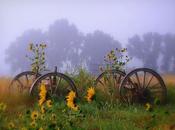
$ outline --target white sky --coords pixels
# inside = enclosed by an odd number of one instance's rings
[[[175,0],[0,0],[0,64],[0,75],[4,74],[8,72],[8,68],[4,61],[5,53],[4,55],[5,50],[9,45],[13,41],[25,31],[32,28],[37,29],[47,30],[49,25],[53,23],[55,20],[65,18],[76,25],[80,31],[85,33],[92,32],[97,29],[99,29],[105,32],[109,33],[116,39],[124,43],[127,43],[127,38],[131,37],[135,34],[142,34],[151,31],[155,32],[164,33],[170,32],[175,33]]]

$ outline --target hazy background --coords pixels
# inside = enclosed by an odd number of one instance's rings
[[[54,22],[64,19],[68,21],[67,25],[72,24],[77,27],[78,32],[82,33],[82,37],[89,35],[84,39],[89,38],[90,40],[93,35],[95,30],[99,30],[110,37],[114,42],[119,43],[123,46],[127,46],[132,43],[132,38],[137,34],[141,37],[145,34],[152,32],[157,32],[154,37],[166,37],[166,36],[170,39],[174,39],[175,27],[175,0],[72,0],[74,1],[66,0],[10,0],[0,0],[0,67],[0,75],[8,74],[13,71],[10,68],[10,63],[5,62],[9,50],[9,53],[13,51],[13,47],[12,44],[17,45],[19,40],[19,47],[23,44],[27,45],[29,43],[24,43],[18,38],[25,36],[24,32],[32,29],[37,30],[47,36],[47,34],[52,25],[57,24]],[[140,57],[140,61],[134,62],[131,63],[131,66],[141,66],[140,62],[142,61]],[[135,37],[133,41],[139,43],[139,38]],[[41,36],[39,41],[46,38]],[[175,44],[174,40],[171,40],[171,44]],[[165,35],[170,32],[170,36]],[[31,38],[31,42],[36,41]],[[132,44],[129,48],[133,49]],[[156,47],[160,45],[157,42]],[[134,55],[132,50],[130,54]],[[128,37],[131,39],[129,43]],[[104,46],[98,46],[102,48],[106,46]],[[58,25],[61,25],[58,21]],[[48,38],[52,40],[52,38]],[[11,57],[13,59],[12,54]],[[46,40],[47,43],[47,37]]]

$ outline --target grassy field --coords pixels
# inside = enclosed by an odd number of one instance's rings
[[[163,75],[163,78],[166,84],[168,91],[168,97],[166,105],[152,105],[151,109],[147,110],[144,105],[134,104],[136,105],[129,106],[119,103],[114,103],[107,101],[105,101],[103,96],[97,94],[95,99],[90,104],[84,99],[76,101],[78,107],[77,111],[72,110],[67,107],[65,101],[57,102],[59,101],[51,100],[52,104],[49,106],[46,102],[43,106],[43,110],[38,104],[38,102],[34,102],[32,98],[26,95],[12,95],[14,96],[8,94],[7,88],[11,79],[9,78],[1,77],[0,80],[0,130],[37,130],[100,130],[175,130],[175,75]],[[78,87],[83,87],[88,88],[92,81],[92,77],[86,73],[82,72],[74,78],[75,82]],[[2,102],[6,104],[6,108],[4,111],[2,108]],[[31,116],[35,113],[37,118]]]

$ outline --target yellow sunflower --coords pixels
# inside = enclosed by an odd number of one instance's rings
[[[44,106],[41,106],[40,110],[41,108],[41,112],[43,115],[46,111],[46,108]]]
[[[7,104],[1,103],[0,104],[0,111],[5,111],[7,106],[5,105]]]
[[[31,116],[32,120],[36,120],[38,118],[39,114],[37,111],[33,111],[31,114]]]
[[[46,100],[46,96],[47,92],[46,87],[44,84],[41,84],[39,96],[39,105],[41,106],[45,101]]]
[[[89,87],[91,88],[88,88],[87,92],[87,96],[84,98],[86,98],[88,102],[92,102],[93,98],[95,94],[95,90],[94,87]]]
[[[39,129],[40,130],[44,130],[41,126]]]
[[[8,128],[11,129],[15,128],[15,124],[12,122],[11,121],[8,125]]]
[[[73,102],[75,102],[76,94],[74,91],[70,91],[66,97],[67,105],[68,107],[76,111],[78,110],[78,106]]]
[[[34,128],[37,126],[36,122],[34,121],[33,120],[30,124],[31,127]]]
[[[56,120],[56,114],[53,113],[51,116],[51,120]]]
[[[147,111],[151,111],[152,109],[152,105],[150,103],[146,103],[145,106]]]
[[[22,127],[21,130],[27,130],[27,128],[26,127]]]
[[[52,101],[51,100],[47,100],[46,103],[47,107],[50,108],[52,107]]]
[[[45,120],[45,115],[42,114],[40,117],[41,120]]]

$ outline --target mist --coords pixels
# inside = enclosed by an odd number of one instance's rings
[[[5,75],[11,73],[14,69],[14,74],[17,69],[22,70],[27,68],[25,67],[20,69],[16,68],[12,69],[10,62],[13,58],[6,62],[9,53],[15,51],[14,45],[19,45],[16,50],[17,53],[19,47],[25,49],[28,42],[38,42],[43,41],[47,43],[48,40],[48,33],[53,25],[57,26],[56,21],[60,21],[63,19],[67,21],[66,29],[71,28],[71,24],[75,27],[72,34],[77,34],[69,40],[80,39],[73,47],[84,40],[81,39],[87,39],[87,43],[93,47],[94,44],[100,42],[101,37],[105,37],[103,45],[97,44],[96,48],[104,50],[102,52],[94,53],[98,58],[93,60],[95,61],[99,60],[98,64],[103,60],[102,58],[107,51],[114,47],[125,47],[131,48],[129,54],[136,58],[130,65],[131,67],[144,65],[152,68],[156,68],[155,64],[149,64],[149,60],[143,63],[143,58],[137,57],[141,52],[137,53],[133,53],[135,49],[131,46],[133,40],[136,43],[141,43],[148,44],[147,50],[152,43],[145,42],[144,37],[147,34],[151,39],[155,39],[155,34],[161,38],[160,42],[155,44],[164,48],[166,44],[171,43],[172,47],[171,54],[167,54],[168,58],[164,57],[160,57],[160,59],[169,59],[169,62],[175,58],[173,52],[175,49],[173,45],[175,44],[174,38],[175,30],[175,1],[171,0],[147,0],[143,1],[137,0],[126,0],[122,1],[118,0],[95,0],[91,1],[87,0],[81,1],[76,0],[73,2],[60,0],[56,1],[41,1],[27,0],[29,1],[16,0],[12,1],[8,0],[0,0],[0,46],[1,44],[0,53],[0,75]],[[58,40],[57,47],[63,48],[67,42],[64,44],[64,39],[62,40]],[[155,54],[160,55],[166,54],[167,50],[161,49],[159,47],[160,53],[159,51]],[[82,53],[83,56],[87,56],[90,51],[88,48],[81,48],[77,47],[82,50],[84,49],[86,53]],[[171,71],[173,67],[166,68],[166,66],[162,64],[159,68],[163,68],[168,71]],[[67,56],[67,58],[76,59],[74,62],[78,63],[76,58],[78,54],[74,54],[74,58]],[[59,29],[55,29],[55,33],[62,34],[62,31],[57,32],[58,30],[66,30],[58,28]],[[53,63],[54,64],[60,65],[59,60],[62,61],[62,58]],[[69,39],[69,35],[64,34],[63,37]],[[137,34],[140,40],[134,39]],[[69,51],[69,44],[67,44],[67,51]],[[111,48],[107,48],[108,42]],[[25,39],[24,41],[20,41],[19,39]],[[50,46],[54,42],[49,42]],[[52,64],[52,59],[48,61]],[[27,39],[23,36],[27,35]],[[96,64],[92,60],[91,63]],[[32,32],[39,32],[36,34]],[[34,37],[39,35],[41,37]],[[27,34],[30,34],[29,38]],[[100,38],[96,38],[98,35]],[[52,41],[53,38],[49,38]],[[173,60],[170,64],[173,64]],[[67,31],[68,34],[70,31]]]

